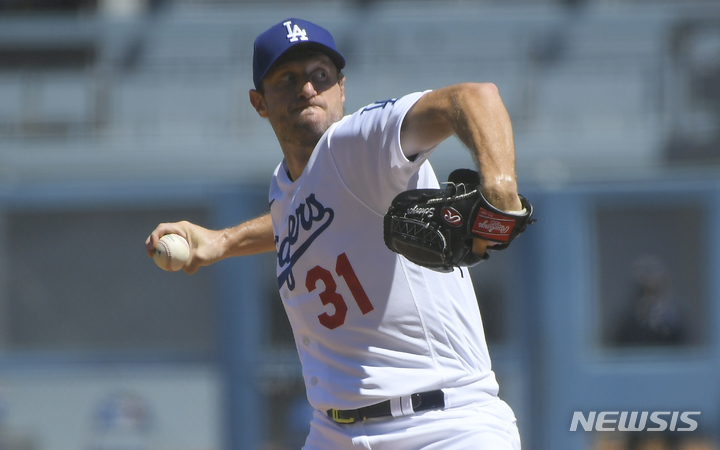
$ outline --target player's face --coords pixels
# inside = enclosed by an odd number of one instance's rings
[[[345,99],[344,92],[344,79],[338,79],[337,67],[324,53],[314,53],[305,58],[287,61],[278,65],[263,79],[264,94],[256,100],[258,104],[253,103],[260,115],[268,118],[279,139],[291,142],[307,144],[314,146],[328,128],[344,116],[343,104]]]

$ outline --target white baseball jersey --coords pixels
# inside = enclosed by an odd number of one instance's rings
[[[403,154],[400,143],[400,129],[405,114],[424,93],[415,93],[402,98],[374,103],[332,125],[319,141],[300,179],[291,181],[284,160],[276,169],[270,187],[271,214],[278,253],[277,266],[278,287],[293,331],[302,366],[308,399],[315,409],[354,409],[412,393],[471,384],[494,396],[498,388],[491,366],[475,294],[469,276],[462,276],[458,269],[448,274],[437,273],[414,264],[386,247],[383,240],[383,216],[395,196],[406,189],[438,187],[437,179],[427,159],[429,151],[409,161]]]

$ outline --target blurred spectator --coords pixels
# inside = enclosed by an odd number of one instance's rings
[[[693,434],[692,436],[683,435],[681,436],[676,433],[638,432],[615,432],[613,433],[598,433],[592,449],[595,450],[718,450],[718,446],[711,439]]]
[[[616,337],[616,343],[620,345],[680,345],[687,342],[687,334],[671,290],[670,283],[671,276],[666,266],[658,257],[651,255],[640,256],[635,262],[633,267],[634,289],[630,303],[630,307]]]
[[[652,435],[632,434],[629,440],[628,450],[670,450],[674,448],[667,436],[663,435]]]

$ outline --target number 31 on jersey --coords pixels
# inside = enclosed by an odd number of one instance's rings
[[[343,325],[347,316],[348,307],[342,295],[338,293],[335,278],[330,271],[320,266],[316,266],[309,270],[306,276],[305,285],[310,293],[316,290],[318,280],[324,284],[324,290],[318,294],[323,305],[333,304],[335,311],[332,315],[325,312],[317,316],[321,324],[331,330]],[[342,253],[337,258],[335,269],[335,274],[343,279],[347,285],[356,303],[363,315],[367,314],[374,309],[355,273],[346,254]]]

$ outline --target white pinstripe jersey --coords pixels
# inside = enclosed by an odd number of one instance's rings
[[[289,178],[284,160],[277,168],[272,179],[270,191],[271,212],[278,253],[277,268],[279,290],[293,331],[302,366],[309,402],[317,409],[353,409],[415,392],[474,383],[495,396],[498,388],[491,368],[475,294],[469,276],[462,277],[459,270],[446,275],[422,268],[387,249],[383,242],[382,219],[394,196],[407,189],[439,186],[425,153],[410,161],[403,155],[400,143],[400,127],[405,114],[424,93],[415,93],[401,98],[372,104],[332,125],[317,145],[301,177],[294,181]]]

